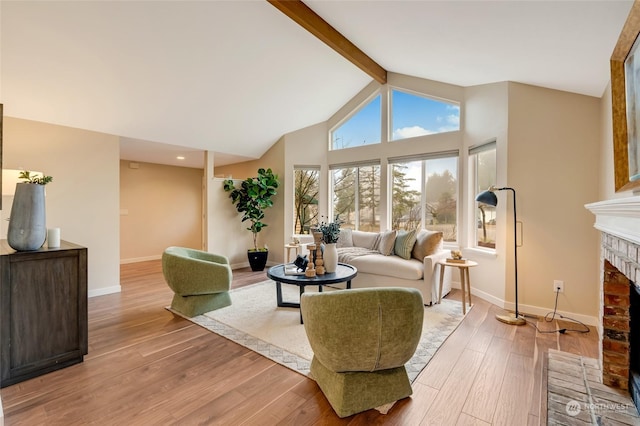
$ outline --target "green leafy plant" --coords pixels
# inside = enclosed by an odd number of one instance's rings
[[[30,171],[25,170],[20,172],[19,178],[28,181],[25,183],[30,183],[34,184],[45,185],[54,179],[50,176],[46,176],[43,174],[40,176],[32,175]]]
[[[278,176],[274,174],[271,169],[260,168],[256,177],[244,179],[239,188],[235,187],[233,180],[229,179],[223,182],[225,192],[230,192],[229,198],[236,207],[237,211],[243,214],[242,221],[250,221],[251,225],[246,229],[253,233],[254,250],[258,252],[257,239],[257,235],[267,224],[262,221],[265,209],[273,206],[272,197],[277,194],[276,190],[279,185]]]
[[[327,223],[321,222],[318,227],[323,236],[322,238],[324,243],[327,244],[337,243],[339,239],[340,231],[340,224],[343,222],[339,220],[339,216],[336,215],[334,222]]]

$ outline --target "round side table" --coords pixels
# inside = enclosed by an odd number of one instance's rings
[[[471,296],[469,272],[469,268],[477,266],[479,264],[473,261],[467,260],[463,263],[454,262],[450,262],[446,260],[441,260],[437,262],[440,266],[440,277],[439,288],[438,303],[441,302],[443,287],[444,273],[445,267],[456,267],[459,269],[460,273],[462,296],[462,306],[463,314],[466,314],[466,293],[468,293],[469,307],[471,307]]]
[[[289,263],[293,261],[290,260],[290,255],[291,249],[295,249],[295,254],[296,258],[299,253],[300,255],[300,245],[298,244],[285,244],[286,254],[286,256],[285,263]]]

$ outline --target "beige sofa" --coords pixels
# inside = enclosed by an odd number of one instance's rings
[[[337,243],[339,262],[351,264],[358,269],[358,274],[352,281],[352,288],[387,287],[404,287],[417,289],[421,292],[425,306],[437,303],[439,286],[440,268],[436,262],[450,257],[450,251],[443,249],[442,232],[424,230],[416,231],[414,237],[403,231],[370,232],[342,229]],[[443,296],[451,291],[451,268],[445,268],[445,275],[443,283]],[[307,242],[306,236],[300,240],[303,244]],[[309,254],[305,249],[302,254]]]

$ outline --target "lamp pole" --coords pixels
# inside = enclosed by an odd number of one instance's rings
[[[513,192],[514,236],[514,241],[515,283],[515,316],[511,315],[496,315],[496,319],[502,322],[513,325],[522,325],[527,322],[523,318],[519,316],[518,299],[518,282],[517,235],[517,221],[516,198],[516,193],[515,189],[508,187],[496,188],[492,186],[488,190],[482,192],[476,196],[476,201],[487,204],[491,206],[497,206],[497,198],[494,191],[509,190]]]
[[[518,251],[517,240],[517,220],[516,197],[516,192],[514,188],[508,187],[503,187],[501,188],[495,188],[495,190],[508,190],[512,192],[513,196],[513,209],[514,221],[513,225],[514,233],[513,235],[514,239],[514,267],[515,289],[515,317],[510,315],[496,315],[496,317],[499,321],[514,325],[522,325],[527,322],[523,318],[519,316],[518,301],[518,260],[517,255]]]

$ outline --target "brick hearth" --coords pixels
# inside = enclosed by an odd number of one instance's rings
[[[609,234],[603,233],[602,238],[603,269],[602,300],[601,314],[602,320],[602,371],[604,384],[627,390],[629,382],[630,348],[629,342],[630,328],[630,286],[634,284],[640,276],[640,253],[639,246],[633,243]]]

